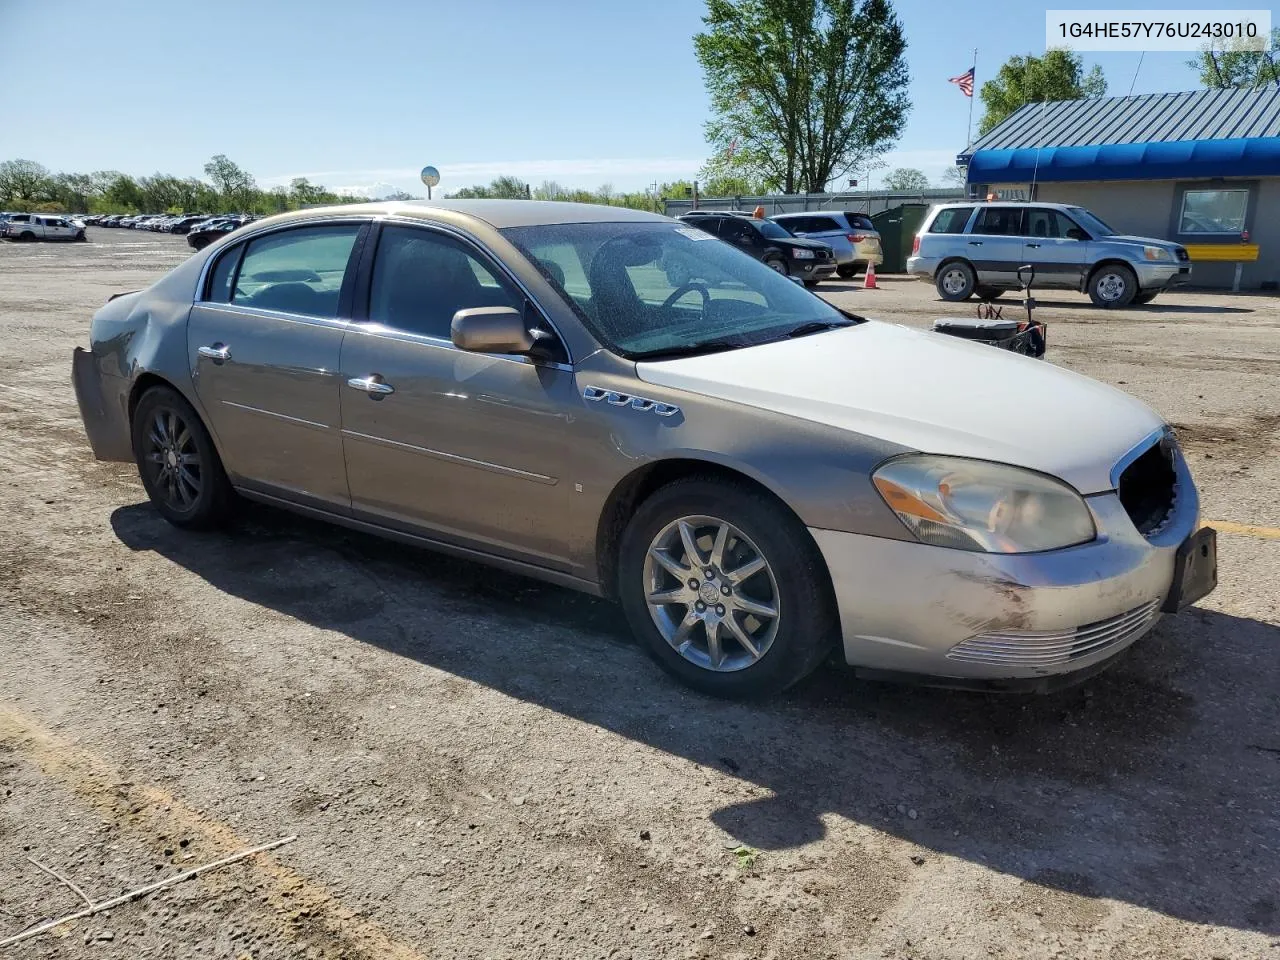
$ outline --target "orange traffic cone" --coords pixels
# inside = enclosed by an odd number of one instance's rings
[[[863,289],[878,289],[876,278],[874,262],[868,261]]]

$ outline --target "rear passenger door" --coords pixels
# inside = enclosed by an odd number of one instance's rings
[[[353,220],[295,226],[264,233],[221,251],[213,261],[188,321],[188,357],[196,393],[217,441],[227,471],[239,485],[270,495],[346,514],[350,505],[340,431],[339,361],[341,344],[350,316],[355,261],[368,223]]]
[[[1018,285],[1016,270],[1023,264],[1024,244],[1022,224],[1024,207],[994,206],[981,207],[967,240],[968,255],[977,272],[979,284],[1009,287]]]

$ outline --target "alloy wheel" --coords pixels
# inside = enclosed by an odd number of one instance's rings
[[[152,489],[172,509],[181,512],[189,511],[194,507],[201,493],[204,478],[202,461],[192,432],[179,412],[169,407],[160,407],[155,410],[147,432],[143,460]]]
[[[779,590],[773,571],[759,548],[736,526],[711,516],[686,516],[668,523],[651,542],[643,567],[644,594],[652,620],[668,644],[687,661],[713,672],[730,672],[748,668],[765,656],[776,637],[779,624]]]

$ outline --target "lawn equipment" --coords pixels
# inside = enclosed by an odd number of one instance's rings
[[[1018,268],[1017,275],[1021,289],[1026,293],[1021,305],[1026,309],[1026,320],[1006,320],[1001,317],[1002,307],[989,301],[978,303],[976,319],[944,318],[935,321],[933,327],[935,332],[983,343],[1035,358],[1043,358],[1047,347],[1046,325],[1032,317],[1036,302],[1032,294],[1035,271],[1034,265],[1027,264]]]

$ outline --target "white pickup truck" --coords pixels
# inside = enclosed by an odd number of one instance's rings
[[[3,237],[22,241],[63,239],[83,241],[87,239],[85,224],[81,221],[58,215],[34,214],[20,214],[11,214],[0,227]]]

